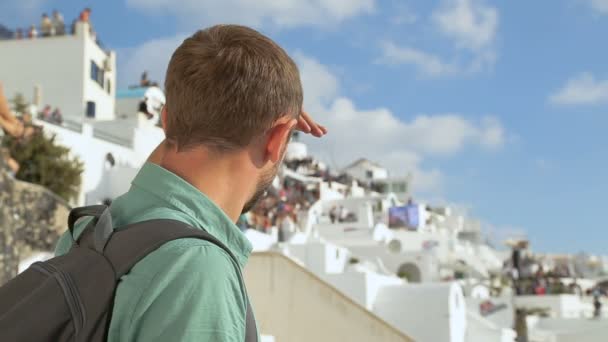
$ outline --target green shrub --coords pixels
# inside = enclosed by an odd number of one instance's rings
[[[81,175],[84,169],[83,163],[76,158],[70,156],[70,149],[64,146],[58,145],[55,141],[55,136],[47,137],[40,132],[36,132],[33,136],[25,141],[9,136],[4,136],[2,142],[2,146],[8,148],[11,156],[19,163],[20,167],[15,178],[28,182],[41,185],[53,192],[67,201],[74,199],[78,196],[81,183]]]

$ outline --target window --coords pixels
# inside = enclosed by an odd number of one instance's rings
[[[98,67],[95,63],[96,62],[91,61],[91,75],[90,75],[92,80],[96,81],[98,77],[99,68]]]
[[[366,177],[369,179],[373,178],[373,171],[369,170],[367,170],[366,173]]]
[[[106,90],[108,94],[111,94],[111,89],[112,91],[111,85],[111,81],[108,79],[106,83]]]
[[[99,67],[94,61],[91,61],[91,79],[97,83],[103,88],[104,88],[104,82],[105,74],[104,70]]]

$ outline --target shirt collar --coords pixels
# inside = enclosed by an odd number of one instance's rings
[[[244,266],[252,250],[252,245],[241,231],[222,210],[203,193],[180,177],[156,164],[146,162],[133,181],[133,185],[156,196],[163,203],[184,213],[189,216],[198,224],[196,228],[204,229],[228,247],[236,257],[241,267]]]

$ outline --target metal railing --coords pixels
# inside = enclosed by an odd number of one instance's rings
[[[60,122],[50,120],[46,120],[40,117],[37,120],[46,124],[49,124],[67,129],[78,133],[82,133],[83,129],[83,124],[80,122],[75,121],[68,119],[64,119]]]
[[[133,147],[133,140],[115,135],[110,133],[106,131],[101,130],[97,128],[93,128],[93,137],[103,140],[126,147],[131,148]]]
[[[76,29],[74,25],[68,25],[64,23],[64,25],[59,31],[54,26],[50,32],[45,32],[40,25],[34,26],[37,35],[33,37],[30,36],[31,26],[24,28],[18,28],[13,30],[4,26],[4,29],[0,35],[0,40],[30,40],[51,38],[76,35]],[[109,55],[109,51],[105,45],[95,33],[93,38],[100,49]],[[18,29],[21,29],[21,35],[17,36]]]

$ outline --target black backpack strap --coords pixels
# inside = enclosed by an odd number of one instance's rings
[[[208,241],[216,245],[226,251],[233,260],[238,263],[236,258],[232,252],[222,243],[204,230],[194,228],[182,222],[168,219],[158,219],[136,223],[123,227],[115,231],[105,246],[104,254],[113,266],[116,274],[117,280],[125,274],[138,262],[150,253],[159,248],[164,244],[170,241],[183,238],[196,238]],[[255,320],[248,297],[246,294],[247,305],[246,320],[246,342],[257,342],[258,334]],[[239,275],[244,285],[244,280],[240,269],[237,265]],[[94,236],[98,236],[97,231]]]
[[[106,257],[114,267],[117,279],[128,273],[133,266],[149,254],[159,248],[166,243],[176,239],[189,238],[195,238],[208,241],[216,245],[226,251],[233,260],[238,261],[230,249],[214,237],[202,229],[197,229],[179,221],[168,219],[156,219],[154,220],[144,221],[117,228],[112,235],[104,251]]]
[[[93,246],[99,253],[103,253],[104,249],[110,238],[113,232],[113,226],[109,208],[104,205],[91,205],[93,206],[80,207],[72,209],[69,214],[68,219],[68,227],[73,244],[76,240],[74,232],[74,225],[81,217],[93,217],[93,220],[85,227],[84,232],[94,227]]]

